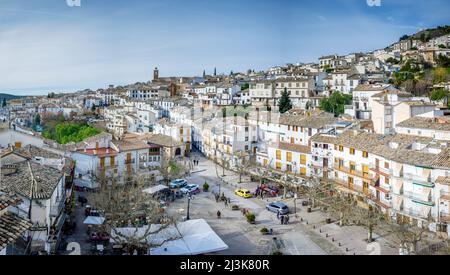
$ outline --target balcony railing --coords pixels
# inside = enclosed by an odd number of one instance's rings
[[[403,196],[407,197],[411,199],[415,202],[426,205],[430,206],[434,206],[434,202],[430,192],[430,194],[427,196],[421,195],[414,192],[407,191],[403,191]]]
[[[359,170],[350,170],[350,168],[344,166],[340,166],[335,164],[334,167],[334,169],[348,174],[350,175],[359,177],[371,181],[376,179],[368,173],[364,173],[363,171]]]
[[[431,218],[430,212],[427,213],[429,214],[423,214],[425,213],[417,210],[418,209],[410,208],[404,208],[399,210],[399,211],[401,214],[405,214],[409,216],[415,217],[428,220]]]
[[[371,170],[376,173],[381,174],[385,176],[389,176],[393,174],[393,169],[387,169],[383,167],[374,165],[371,165],[369,166],[370,170]]]
[[[429,188],[434,188],[435,184],[432,182],[430,177],[426,179],[423,178],[423,177],[409,173],[404,173],[403,176],[403,178],[414,182],[415,183],[422,185]]]

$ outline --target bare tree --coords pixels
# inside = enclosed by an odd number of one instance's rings
[[[390,224],[391,228],[389,230],[393,237],[393,242],[396,248],[398,248],[401,254],[410,254],[414,255],[418,253],[419,249],[419,245],[423,242],[426,235],[428,231],[425,226],[419,227],[410,223],[402,223],[398,224]]]
[[[162,243],[154,244],[147,240],[152,234],[156,234],[174,224],[174,219],[167,216],[162,209],[158,200],[144,191],[146,185],[144,177],[135,176],[132,181],[126,184],[121,184],[117,182],[115,178],[111,178],[103,177],[98,179],[100,187],[98,191],[88,194],[88,199],[93,209],[99,210],[104,215],[105,221],[101,227],[102,231],[108,233],[114,243],[121,245],[131,254],[137,251],[148,251],[151,247],[163,245]],[[126,235],[119,228],[133,228]],[[153,225],[161,225],[157,228]]]
[[[358,225],[362,225],[368,229],[368,235],[367,242],[369,243],[373,242],[373,234],[374,230],[379,223],[383,218],[383,214],[379,212],[376,208],[370,207],[367,209],[360,207],[355,207],[354,210],[354,217],[358,224]]]
[[[239,176],[239,183],[242,183],[242,176],[246,175],[248,172],[249,167],[250,169],[251,163],[250,159],[247,159],[247,157],[249,157],[248,153],[247,153],[243,151],[239,151],[235,153],[234,156],[236,160],[236,171],[238,172]]]
[[[159,170],[161,175],[163,178],[166,185],[168,185],[172,180],[180,178],[183,178],[189,175],[191,170],[192,170],[192,166],[190,162],[186,161],[177,161],[173,159],[169,160],[164,160],[161,162],[161,166]]]

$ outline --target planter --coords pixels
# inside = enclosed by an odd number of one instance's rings
[[[240,209],[238,205],[233,205],[232,208],[233,211],[238,211]]]

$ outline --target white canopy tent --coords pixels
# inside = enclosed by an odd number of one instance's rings
[[[146,241],[151,244],[161,246],[150,249],[149,254],[152,255],[198,255],[212,253],[222,251],[228,249],[228,247],[223,241],[212,229],[205,220],[201,219],[196,220],[190,220],[178,223],[177,226],[172,225],[164,229],[157,233],[147,236]],[[112,231],[112,235],[111,242],[114,242],[118,235],[127,236],[132,236],[135,238],[142,236],[148,231],[148,227],[143,227],[141,228],[117,228]],[[160,227],[160,225],[151,225],[149,232],[156,232]]]
[[[104,223],[105,219],[104,217],[92,216],[88,216],[84,221],[83,223],[89,225],[102,225]]]
[[[155,186],[148,188],[144,190],[143,191],[143,192],[148,193],[152,195],[163,190],[168,189],[170,189],[167,186],[163,185],[158,185],[156,186]]]

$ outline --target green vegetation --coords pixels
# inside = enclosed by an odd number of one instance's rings
[[[433,91],[430,97],[432,101],[443,101],[444,105],[447,105],[450,109],[450,91],[449,91],[442,88],[441,89],[437,89]]]
[[[2,107],[4,107],[7,105],[3,105],[7,103],[7,101],[14,99],[19,99],[23,97],[21,96],[17,96],[8,94],[0,93],[0,101],[2,105]]]
[[[247,221],[250,223],[254,223],[256,219],[256,218],[255,214],[251,213],[247,213],[249,214],[246,214]]]
[[[391,57],[390,56],[387,60],[386,58],[386,63],[393,64],[398,64],[401,62],[395,58]]]
[[[44,126],[43,137],[53,140],[61,144],[66,144],[72,142],[80,142],[87,138],[97,135],[102,132],[101,131],[93,127],[81,122],[77,123],[78,122],[60,122],[53,127],[51,123],[45,124]]]
[[[209,185],[206,181],[203,185],[203,190],[204,192],[208,192],[209,188]]]
[[[41,125],[41,117],[38,113],[34,118],[32,126],[32,129],[35,131],[37,131],[37,127]]]
[[[329,97],[321,101],[320,106],[321,109],[334,114],[337,116],[341,114],[344,114],[345,110],[345,105],[349,105],[351,104],[353,99],[351,95],[346,95],[336,91]]]
[[[250,86],[249,83],[246,83],[242,85],[241,88],[242,91],[248,89],[249,89]]]
[[[236,106],[231,106],[223,107],[222,110],[222,115],[221,117],[237,116],[246,117],[250,112],[252,108],[251,106],[238,106],[234,105]]]
[[[439,68],[434,69],[432,73],[432,79],[434,84],[438,84],[439,83],[448,81],[449,71],[450,68],[437,67]]]
[[[405,35],[400,38],[400,42],[401,41],[409,39],[417,39],[422,41],[423,42],[427,42],[435,38],[449,34],[450,34],[450,26],[445,25],[447,26],[439,26],[435,28],[423,30],[411,36]]]
[[[292,109],[292,104],[286,87],[282,93],[281,97],[279,101],[279,110],[281,114],[285,113],[290,110]]]
[[[445,56],[443,55],[439,55],[437,59],[438,66],[443,67],[449,68],[450,66],[450,57]]]

